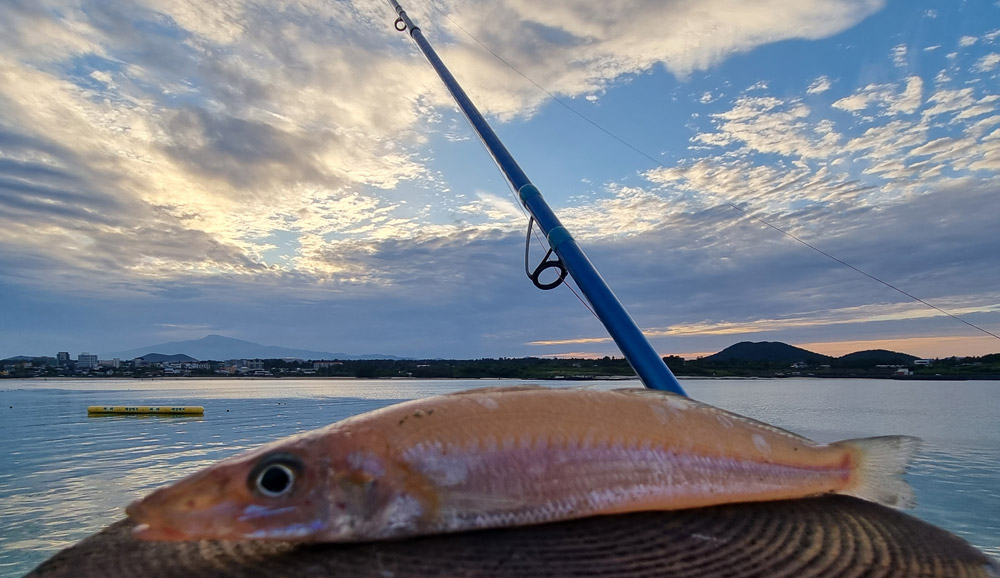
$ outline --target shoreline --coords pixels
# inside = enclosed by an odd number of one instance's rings
[[[425,381],[432,380],[453,381],[488,380],[573,382],[580,381],[625,381],[638,380],[639,376],[611,376],[603,375],[593,376],[583,375],[559,377],[536,376],[520,377],[483,376],[475,377],[420,377],[406,376],[372,377],[300,375],[270,376],[249,376],[192,375],[182,376],[133,377],[129,376],[0,376],[0,381],[6,380],[45,381],[53,380],[96,381],[122,381],[135,382],[207,380],[230,381],[267,381],[300,380],[351,381],[363,380],[388,381]],[[843,380],[868,379],[899,381],[1000,381],[1000,375],[954,375],[944,374],[929,376],[912,375],[908,376],[862,375],[801,375],[713,376],[695,375],[689,376],[681,374],[676,378],[693,381],[758,380],[775,380],[798,379],[823,380],[839,379]]]

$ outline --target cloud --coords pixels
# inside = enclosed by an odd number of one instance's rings
[[[718,287],[737,287],[755,314],[734,319],[726,316],[729,306],[718,290],[708,290],[715,313],[687,300],[686,323],[647,324],[647,335],[667,340],[685,335],[739,335],[743,338],[767,338],[767,334],[803,335],[817,327],[851,326],[852,332],[948,318],[944,315],[875,283],[861,290],[863,278],[829,260],[830,271],[813,263],[803,269],[802,255],[774,247],[759,249],[760,241],[749,231],[767,229],[756,217],[794,234],[863,269],[959,315],[996,319],[997,295],[975,290],[994,282],[979,276],[966,288],[936,286],[934,281],[964,275],[966,259],[956,260],[955,250],[972,259],[991,259],[987,241],[959,224],[983,210],[1000,210],[991,176],[998,167],[996,97],[987,86],[952,88],[946,78],[928,89],[922,78],[911,75],[892,82],[869,84],[848,95],[810,102],[807,108],[798,97],[755,96],[734,98],[728,109],[707,115],[692,139],[700,156],[681,163],[645,172],[650,187],[617,190],[617,202],[659,195],[672,210],[656,211],[657,204],[649,200],[631,214],[641,214],[643,222],[662,223],[665,229],[689,231],[685,243],[704,250],[698,262],[664,266],[672,271],[698,271],[702,289],[710,277]],[[771,261],[783,263],[780,288],[767,282]],[[869,305],[836,305],[828,296],[848,294]],[[724,214],[728,205],[738,205],[742,211],[729,210],[728,219],[711,220],[713,204]],[[689,216],[697,215],[699,234],[691,234]],[[753,269],[752,281],[727,277],[728,272],[746,275]],[[862,122],[844,121],[836,111],[847,111]],[[561,345],[586,342],[587,335],[560,341]],[[757,261],[758,250],[768,252],[767,263]],[[865,245],[891,258],[878,259]],[[818,288],[828,283],[841,287],[836,291]],[[825,304],[811,300],[816,295],[827,295]],[[601,222],[616,222],[612,217],[602,216]]]
[[[907,61],[908,53],[908,48],[905,44],[895,46],[892,51],[893,62],[895,66],[902,68],[907,66],[908,60]]]
[[[840,138],[826,123],[809,123],[810,109],[798,99],[782,100],[769,96],[739,97],[731,110],[711,115],[717,127],[717,132],[702,132],[692,139],[695,143],[716,146],[740,145],[761,153],[771,153],[786,156],[826,156],[829,148],[836,145]]]
[[[715,65],[734,54],[748,52],[757,46],[785,39],[822,39],[853,26],[886,5],[883,0],[813,0],[792,4],[775,0],[751,6],[735,0],[711,0],[697,4],[664,3],[653,0],[623,0],[596,6],[584,0],[542,4],[525,0],[507,0],[490,4],[484,20],[482,2],[464,1],[443,9],[444,13],[424,13],[414,10],[425,29],[435,30],[430,22],[439,22],[449,37],[461,38],[469,32],[531,79],[544,80],[547,89],[558,95],[578,95],[599,92],[617,79],[662,65],[682,79]],[[476,46],[455,45],[444,48],[444,55],[459,77],[471,86],[470,93],[490,112],[505,118],[533,112],[545,99],[514,72],[484,65],[491,57]],[[497,22],[520,22],[518,27],[497,26]]]
[[[631,237],[627,243],[589,242],[595,260],[626,302],[647,304],[633,311],[647,335],[661,352],[680,351],[669,344],[713,337],[726,344],[745,339],[821,342],[820,334],[897,338],[907,336],[899,327],[936,323],[938,335],[971,336],[960,323],[834,262],[731,211],[712,212],[707,210],[685,216],[662,213],[648,214],[650,221],[662,218],[662,229]],[[810,223],[807,239],[850,263],[927,300],[946,311],[989,327],[1000,319],[1000,293],[981,290],[1000,281],[996,273],[982,267],[996,260],[992,241],[975,233],[989,223],[996,200],[993,188],[966,184],[929,192],[919,199],[887,203],[883,200],[877,210],[859,211],[856,202],[846,200],[802,211],[797,220]],[[601,331],[549,336],[531,342],[537,349],[606,343]],[[641,267],[633,259],[619,264],[607,252],[645,256]],[[771,222],[785,222],[785,214],[770,214]]]
[[[879,113],[893,113],[900,112],[910,114],[916,111],[920,105],[923,93],[923,80],[917,76],[911,76],[907,78],[905,88],[901,88],[894,84],[869,85],[851,95],[834,102],[832,107],[858,114],[864,111],[869,113],[873,108]]]
[[[728,152],[713,161],[709,157],[655,172],[654,180],[676,178],[682,171],[691,183],[705,179],[704,174],[711,168],[708,179],[715,183],[686,189],[698,193],[722,194],[739,182],[742,193],[728,197],[733,200],[754,198],[750,191],[782,191],[789,184],[812,175],[823,178],[809,185],[813,198],[824,198],[829,187],[844,187],[861,192],[890,180],[900,184],[899,194],[913,194],[925,189],[916,179],[941,179],[944,171],[993,171],[997,157],[996,142],[987,133],[1000,119],[995,108],[1000,97],[984,88],[952,88],[944,78],[929,90],[921,77],[910,75],[900,81],[867,85],[824,106],[822,102],[810,102],[808,107],[798,97],[779,99],[772,96],[739,97],[728,110],[710,115],[714,130],[701,130],[691,139],[695,144],[721,148]],[[768,169],[756,165],[759,155],[780,154],[788,165],[775,165],[787,178],[781,179],[774,175],[751,181],[747,178]],[[863,132],[836,119],[835,110],[847,111],[860,120]],[[855,181],[858,171],[876,179],[857,187],[846,184]],[[733,167],[740,180],[732,181],[723,176],[726,167]],[[733,159],[753,162],[753,166],[739,166]]]
[[[979,59],[973,68],[974,71],[979,72],[989,72],[995,69],[1000,63],[1000,53],[991,53],[984,56]]]
[[[820,94],[829,90],[833,86],[829,78],[825,76],[820,76],[810,85],[806,91],[809,94]]]
[[[442,143],[470,138],[440,83],[406,37],[392,30],[389,8],[377,2],[219,3],[159,0],[68,3],[9,2],[0,29],[0,172],[0,261],[4,298],[41,317],[47,300],[86,296],[93,307],[66,314],[80,326],[107,310],[165,334],[231,328],[283,335],[303,346],[341,350],[332,340],[350,340],[360,352],[380,350],[404,355],[431,350],[471,355],[545,341],[518,353],[603,337],[599,324],[565,290],[538,296],[521,276],[524,217],[503,194],[469,185],[451,195],[465,158],[443,163]],[[971,315],[993,315],[991,297],[974,288],[996,285],[993,251],[974,230],[990,230],[996,195],[988,186],[1000,168],[997,98],[989,83],[969,83],[969,72],[992,72],[990,54],[953,60],[936,79],[886,65],[855,89],[840,72],[820,67],[794,87],[780,79],[757,80],[741,93],[723,83],[705,87],[700,74],[776,41],[831,38],[887,6],[883,0],[661,2],[654,0],[551,3],[512,1],[457,0],[409,7],[473,98],[490,114],[516,128],[543,114],[550,97],[466,37],[459,25],[554,95],[597,99],[596,111],[639,75],[664,73],[695,83],[691,140],[671,154],[688,158],[637,174],[633,167],[601,181],[559,214],[659,345],[670,346],[680,335],[793,332],[816,339],[797,319],[884,327],[929,321],[918,315],[883,320],[863,307],[898,299],[830,264],[754,219],[775,224]],[[914,52],[902,44],[881,60],[913,60]],[[40,331],[58,335],[54,320]],[[970,49],[983,50],[989,34]]]
[[[4,139],[30,144],[3,152],[5,212],[19,223],[2,234],[5,244],[61,264],[68,276],[90,270],[67,256],[89,251],[90,262],[115,266],[119,277],[139,283],[159,275],[278,274],[295,273],[359,280],[358,269],[327,257],[342,241],[376,235],[404,238],[429,232],[412,217],[424,215],[379,193],[407,183],[437,188],[440,177],[429,171],[424,124],[443,120],[436,107],[451,105],[435,77],[402,36],[391,30],[389,12],[376,4],[308,1],[284,8],[234,0],[209,5],[178,0],[150,0],[133,4],[113,2],[86,6],[16,2],[9,7],[0,44],[0,117]],[[466,39],[457,44],[456,22],[480,22],[468,29],[530,76],[544,79],[556,94],[585,95],[599,93],[622,77],[662,64],[682,77],[717,63],[732,54],[783,38],[820,38],[842,31],[883,6],[877,0],[817,0],[793,7],[777,1],[767,10],[749,10],[733,0],[715,0],[698,8],[632,0],[594,10],[584,2],[544,6],[512,0],[491,6],[495,18],[518,18],[525,24],[517,33],[472,16],[481,7],[468,1],[442,5],[443,14],[414,12],[439,43],[439,48],[486,110],[507,118],[532,112],[546,97]],[[457,210],[482,222],[503,216],[499,204],[482,199]],[[296,237],[293,254],[268,241],[281,230]]]
[[[890,104],[889,112],[899,112],[907,114],[912,114],[919,108],[922,103],[923,88],[924,84],[922,79],[918,76],[911,76],[907,78],[905,90],[900,94],[899,98]]]

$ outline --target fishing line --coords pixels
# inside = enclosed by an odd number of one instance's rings
[[[530,238],[534,238],[536,242],[543,250],[547,248],[547,241],[545,241],[539,236],[539,232],[532,227],[535,218],[527,211],[520,201],[516,192],[508,180],[504,179],[512,196],[516,205],[525,217],[529,219],[529,224],[526,236],[525,265],[526,275],[534,281],[531,274],[528,270],[528,246]],[[575,281],[571,275],[567,276],[563,275],[561,285],[570,291],[576,298],[594,317],[600,321],[600,317],[593,308],[587,299],[583,296],[578,288],[574,288]]]
[[[561,285],[565,285],[591,314],[600,321],[600,317],[585,298],[566,281],[572,278],[559,258],[550,259],[554,251],[549,248],[541,262],[534,271],[530,271],[529,265],[530,242],[533,232],[534,216],[530,216],[525,241],[525,257],[524,262],[526,274],[536,287],[542,290],[548,290],[553,289]],[[558,276],[556,280],[548,283],[541,282],[540,276],[544,271],[553,268],[558,269]],[[536,234],[535,238],[541,246],[541,241]]]
[[[723,199],[723,203],[750,218],[841,265],[850,269],[895,291],[908,298],[972,328],[982,333],[1000,340],[999,335],[945,310],[843,260],[827,252],[786,230],[761,217],[751,214],[749,210],[743,208],[731,201]],[[529,77],[485,44],[431,1],[427,0],[427,4],[459,29],[495,58],[520,76],[561,106],[594,128],[636,153],[662,168],[669,168],[664,163],[598,123],[572,107],[562,99]]]
[[[539,232],[533,230],[534,217],[530,215],[520,200],[518,193],[507,179],[504,179],[515,205],[529,221],[526,237],[525,260],[525,273],[537,288],[545,290],[552,289],[561,285],[566,287],[586,309],[597,319],[602,320],[591,304],[581,293],[579,287],[574,288],[575,280],[566,270],[557,259],[552,261],[548,260],[553,251],[548,247],[548,242],[539,236]],[[529,241],[532,236],[542,250],[549,249],[542,263],[533,275],[528,266]],[[540,283],[538,275],[545,269],[559,266],[560,271],[557,281],[549,284]],[[428,2],[429,5],[454,23],[454,21],[438,8]],[[400,32],[406,28],[400,28],[400,20],[393,26]],[[462,27],[455,23],[460,28],[467,34],[475,38]],[[497,168],[503,172],[502,168],[497,164]],[[490,14],[496,10],[496,4]],[[433,26],[434,20],[430,19],[431,25]],[[490,18],[487,17],[484,22]]]

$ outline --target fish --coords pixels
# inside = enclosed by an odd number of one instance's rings
[[[884,436],[820,444],[780,428],[671,393],[645,389],[596,390],[517,386],[471,390],[399,403],[286,438],[221,461],[131,503],[126,509],[137,538],[148,540],[276,540],[300,542],[357,542],[490,528],[522,526],[601,515],[654,510],[676,510],[734,503],[793,499],[840,493],[895,507],[912,507],[915,493],[902,477],[921,440],[908,436]]]

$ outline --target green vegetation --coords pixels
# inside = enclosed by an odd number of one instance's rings
[[[185,355],[164,356],[153,354],[145,357],[82,369],[69,362],[61,366],[51,357],[18,357],[0,361],[0,377],[222,377],[306,377],[369,378],[505,378],[526,380],[627,378],[636,376],[630,365],[621,356],[594,359],[514,358],[488,358],[468,360],[368,360],[247,359],[220,361],[197,361]],[[676,375],[691,377],[806,377],[928,379],[1000,379],[1000,353],[977,357],[920,360],[914,356],[885,350],[869,350],[834,358],[778,342],[742,342],[711,356],[688,361],[678,356],[665,356],[664,361]]]
[[[913,373],[917,377],[933,377],[940,376],[963,377],[971,379],[1000,379],[1000,352],[979,357],[966,357],[960,358],[956,357],[937,359],[929,366],[919,368]]]

